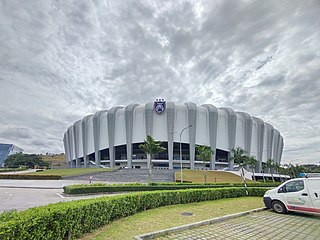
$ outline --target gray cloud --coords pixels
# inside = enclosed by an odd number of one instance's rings
[[[13,140],[17,138],[26,139],[31,139],[32,137],[31,130],[26,128],[18,127],[8,127],[1,131],[1,135],[3,138],[12,139],[14,139]]]
[[[126,105],[133,102],[144,103],[160,97],[179,102],[192,101],[198,104],[212,103],[218,106],[225,106],[260,117],[280,130],[285,139],[284,161],[319,162],[320,141],[319,134],[320,73],[320,45],[319,19],[320,7],[318,1],[249,1],[154,1],[92,1],[76,0],[44,2],[38,1],[0,1],[0,113],[0,141],[16,143],[30,152],[63,152],[62,136],[67,127],[87,114],[116,105]]]

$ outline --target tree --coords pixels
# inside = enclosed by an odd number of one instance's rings
[[[254,173],[255,171],[257,160],[256,161],[255,157],[251,156],[250,157],[246,157],[244,161],[245,161],[245,165],[249,166],[249,168],[251,168],[253,176],[253,180],[256,181]]]
[[[26,166],[29,168],[33,168],[37,166],[42,167],[49,167],[49,163],[42,160],[40,156],[35,154],[28,154],[19,153],[8,156],[8,157],[5,162],[5,167],[12,168],[17,168],[22,166]]]
[[[246,157],[245,155],[245,151],[240,147],[236,147],[238,148],[234,148],[231,150],[233,155],[231,158],[231,160],[235,160],[233,161],[239,165],[244,163]]]
[[[296,176],[295,172],[295,168],[290,162],[289,164],[285,164],[284,166],[285,172],[285,174],[289,175],[291,178],[295,178]]]
[[[275,162],[274,165],[274,167],[278,174],[279,174],[280,182],[282,182],[281,173],[282,168],[281,168],[280,164],[279,164]]]
[[[266,163],[266,167],[269,168],[269,171],[271,175],[273,183],[274,182],[275,182],[273,175],[274,164],[274,160],[270,159],[268,159]]]
[[[302,173],[319,173],[320,171],[320,166],[315,165],[311,164],[303,165],[298,165],[296,164],[294,165],[291,163],[287,164],[284,164],[284,167],[281,168],[281,171],[283,174],[290,175],[291,178],[295,178],[299,176],[301,172]]]
[[[209,146],[197,145],[196,146],[196,150],[198,154],[196,156],[199,160],[206,161],[210,161],[214,152]]]
[[[148,134],[146,140],[144,140],[144,144],[140,144],[139,147],[142,151],[144,151],[147,155],[148,162],[147,162],[149,170],[149,182],[151,182],[152,170],[152,157],[153,159],[155,154],[163,152],[166,148],[162,147],[160,142],[156,141],[149,135]]]
[[[265,174],[265,169],[267,168],[266,165],[266,163],[262,162],[262,171],[263,181],[266,182],[264,172]]]
[[[235,148],[231,149],[232,154],[232,158],[231,156],[230,160],[234,160],[234,162],[238,164],[240,168],[239,169],[244,185],[244,186],[246,190],[246,194],[248,195],[247,185],[246,183],[246,179],[245,177],[243,165],[247,157],[245,155],[245,151],[240,147]]]
[[[214,154],[214,152],[209,146],[197,145],[196,144],[196,149],[197,153],[196,157],[201,160],[204,161],[210,161],[212,157],[212,154]],[[206,171],[204,171],[205,182],[207,182],[206,173]]]

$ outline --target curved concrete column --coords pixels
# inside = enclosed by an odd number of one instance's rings
[[[114,148],[115,134],[115,117],[116,113],[118,110],[124,108],[120,106],[116,106],[118,107],[113,107],[110,109],[109,110],[107,114],[108,125],[108,129],[109,147],[110,167],[114,167],[115,165],[115,152]]]
[[[63,141],[65,152],[65,156],[67,163],[69,160],[68,151],[67,147],[66,132],[65,132],[63,136]]]
[[[145,105],[145,122],[146,132],[146,136],[148,135],[152,136],[153,134],[153,123],[154,113],[153,104],[154,103],[150,102],[146,104]]]
[[[283,138],[280,134],[280,141],[278,155],[278,161],[279,165],[281,161],[282,152],[283,154],[284,142]]]
[[[277,130],[275,130],[274,141],[275,139],[274,152],[274,161],[279,164],[279,154],[280,148],[281,136],[279,131]]]
[[[267,123],[265,123],[265,128],[267,129],[266,134],[267,132],[267,150],[266,148],[267,154],[267,160],[270,159],[272,159],[272,155],[273,145],[272,147],[273,141],[274,127],[271,125]]]
[[[190,102],[186,102],[185,105],[187,106],[188,112],[188,125],[192,125],[193,126],[188,129],[189,131],[189,144],[190,162],[190,169],[194,169],[195,153],[195,146],[196,132],[197,114],[197,105],[194,103]]]
[[[167,124],[167,128],[168,144],[168,151],[169,169],[173,169],[173,151],[174,127],[175,108],[175,103],[173,102],[167,102],[166,105]]]
[[[261,172],[262,168],[262,157],[264,149],[263,150],[264,144],[264,133],[265,127],[264,122],[263,120],[259,118],[254,117],[251,119],[257,123],[258,129],[258,134],[257,141],[258,139],[257,156],[256,154],[258,163],[256,166],[256,172]]]
[[[125,107],[125,117],[126,135],[126,140],[127,158],[127,164],[128,168],[132,168],[132,149],[133,131],[133,116],[134,108],[140,105],[136,104],[131,104]]]
[[[245,140],[245,147],[244,149],[247,155],[249,156],[251,152],[252,133],[253,122],[252,118],[248,113],[244,112],[236,112],[236,114],[238,114],[242,116],[245,120],[245,132],[244,136]]]
[[[77,129],[78,129],[78,125],[82,124],[81,123],[81,120],[79,120],[73,124],[74,141],[75,143],[75,167],[78,168],[79,168],[80,164],[79,164],[80,162],[78,154],[79,149],[78,148],[78,142],[81,136],[80,135]]]
[[[70,158],[70,162],[74,160],[72,152],[73,154],[74,150],[74,142],[72,130],[73,126],[70,126],[68,129],[67,134],[69,143],[68,145]]]
[[[87,136],[88,123],[89,119],[94,115],[87,115],[81,120],[82,136],[83,150],[84,168],[85,168],[89,167],[89,163],[88,150],[88,134]]]
[[[274,129],[273,142],[274,140],[273,149],[273,158],[274,162],[278,163],[278,151],[280,136],[280,132],[276,129]]]
[[[232,149],[235,148],[236,127],[237,119],[236,114],[232,109],[228,108],[219,108],[222,110],[227,114],[228,120],[228,142],[229,156],[229,160],[228,167],[233,170],[234,160],[231,160],[232,154]]]
[[[93,116],[93,137],[94,141],[95,159],[95,165],[98,169],[100,167],[101,163],[101,155],[99,147],[100,147],[100,118],[103,113],[107,112],[107,110],[97,111]]]
[[[64,134],[63,140],[65,152],[65,157],[68,165],[69,161],[71,161],[69,148],[68,144],[69,145],[68,137],[67,130]]]
[[[210,104],[204,104],[203,107],[206,107],[209,113],[209,131],[210,147],[214,152],[210,161],[210,169],[213,170],[215,169],[216,148],[217,139],[217,135],[218,117],[218,110],[214,105]]]

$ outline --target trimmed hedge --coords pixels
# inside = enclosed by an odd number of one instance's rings
[[[59,175],[36,175],[18,174],[9,174],[3,175],[5,174],[1,175],[0,174],[0,179],[16,179],[33,180],[58,180],[63,178]]]
[[[211,183],[188,183],[182,182],[184,183],[178,182],[151,182],[153,183],[148,183],[148,185],[157,185],[155,186],[164,185],[186,185],[190,186],[195,185],[207,185],[205,186],[212,185],[226,185],[230,187],[237,186],[243,186],[243,182],[236,182],[232,183],[228,182]],[[253,187],[259,186],[257,187],[267,186],[267,187],[272,185],[275,186],[279,186],[280,184],[280,182],[261,182],[255,181],[257,182],[247,182],[247,185]],[[135,185],[139,184],[141,185],[144,183],[127,183],[130,185]],[[116,185],[120,185],[122,184],[118,184]]]
[[[196,189],[172,191],[157,191],[151,192],[135,193],[110,197],[106,197],[53,204],[46,206],[33,208],[20,212],[15,212],[5,213],[0,215],[0,239],[6,240],[17,239],[50,239],[54,240],[65,239],[75,239],[83,234],[96,229],[110,222],[136,213],[142,211],[168,205],[181,204],[227,198],[233,198],[246,196],[245,188],[223,188],[221,189]],[[261,188],[248,188],[249,196],[262,196],[267,189]]]
[[[28,168],[0,168],[0,172],[8,172],[19,171],[23,171],[27,169]]]
[[[148,185],[146,184],[90,184],[72,185],[63,187],[65,194],[86,194],[95,193],[118,192],[144,191],[170,190],[192,189],[213,188],[236,187],[244,187],[243,183],[238,183],[232,184],[228,183],[220,184],[160,184],[153,183]],[[249,183],[248,186],[251,187],[275,187],[280,184],[273,184],[271,183],[267,184],[253,183]]]

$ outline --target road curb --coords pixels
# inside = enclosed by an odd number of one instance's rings
[[[34,186],[36,187],[30,186],[32,187],[26,186],[0,186],[0,188],[18,188],[33,189],[61,189],[64,187],[38,187]]]
[[[260,208],[247,211],[228,215],[222,217],[218,217],[211,219],[198,222],[180,226],[167,229],[153,232],[141,235],[135,237],[135,239],[140,240],[144,240],[153,239],[154,237],[158,237],[171,233],[196,227],[198,227],[215,223],[242,216],[251,214],[252,213],[263,211],[267,209],[268,208],[262,207],[264,208]]]

